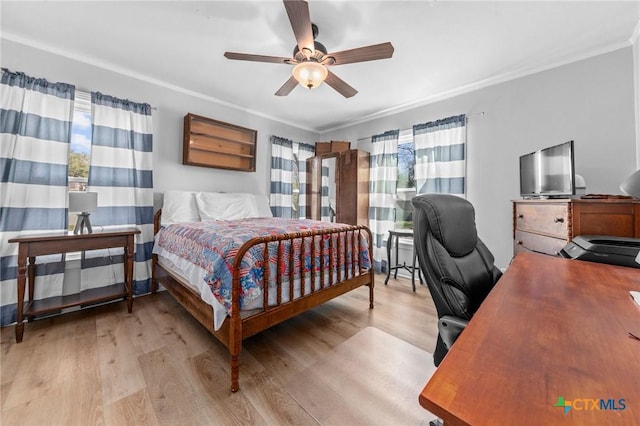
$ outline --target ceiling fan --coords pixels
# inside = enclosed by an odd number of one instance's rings
[[[328,67],[345,64],[390,58],[395,50],[390,42],[373,45],[331,53],[327,53],[327,49],[315,39],[318,34],[318,27],[311,23],[308,4],[307,0],[283,0],[297,43],[294,49],[292,58],[259,55],[230,52],[225,52],[224,56],[229,59],[295,65],[292,71],[292,75],[274,95],[285,96],[289,94],[298,83],[304,87],[311,89],[317,87],[324,81],[331,87],[347,98],[354,96],[357,91],[329,70]]]

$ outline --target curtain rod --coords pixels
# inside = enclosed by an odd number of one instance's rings
[[[80,98],[86,101],[91,101],[91,92],[92,91],[81,88],[76,87],[75,94],[76,92],[76,98]],[[154,106],[150,106],[153,111],[157,111],[159,109],[158,108]]]
[[[485,112],[483,111],[481,112],[469,114],[466,115],[466,119],[473,117],[484,116],[485,114]],[[358,138],[357,141],[364,141],[372,138],[370,137],[372,136],[368,136],[366,137]]]

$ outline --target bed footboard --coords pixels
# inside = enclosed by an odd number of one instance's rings
[[[232,392],[239,390],[239,356],[242,349],[242,340],[316,306],[361,286],[369,286],[369,307],[374,308],[374,278],[373,267],[363,265],[361,253],[372,248],[372,234],[366,226],[342,226],[329,229],[299,232],[253,238],[240,247],[234,259],[232,278],[231,313],[219,330],[214,330],[212,308],[203,301],[196,292],[182,284],[179,279],[160,266],[154,254],[153,259],[152,293],[156,292],[158,283],[162,284],[180,304],[228,348],[231,358],[230,367]],[[241,285],[240,278],[242,259],[247,252],[256,246],[263,251],[263,259],[269,259],[269,248],[277,247],[275,263],[277,270],[272,272],[272,263],[266,260],[262,266],[263,277],[276,276],[275,281],[263,286],[261,308],[253,311],[249,316],[241,315],[240,304]],[[161,210],[154,217],[155,231],[159,229]],[[280,248],[287,244],[293,247],[294,241],[300,249],[285,251]],[[312,259],[311,270],[305,270],[305,258]],[[298,288],[293,288],[296,281],[300,282]],[[322,254],[328,252],[328,256]]]

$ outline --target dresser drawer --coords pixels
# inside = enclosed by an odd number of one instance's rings
[[[566,239],[557,238],[516,230],[514,244],[514,254],[516,255],[522,252],[531,252],[529,251],[553,255],[557,255],[559,252],[567,243]]]
[[[530,231],[547,235],[559,238],[566,240],[568,233],[568,204],[564,203],[560,204],[537,204],[517,203],[515,207],[515,226],[516,230]]]

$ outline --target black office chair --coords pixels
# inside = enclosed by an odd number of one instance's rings
[[[438,325],[439,334],[434,355],[434,364],[438,366],[448,351],[502,274],[500,270],[494,266],[494,257],[477,235],[474,208],[470,202],[457,196],[445,194],[422,194],[411,199],[415,209],[413,214],[414,242],[421,270],[425,278],[437,310],[439,320]]]

